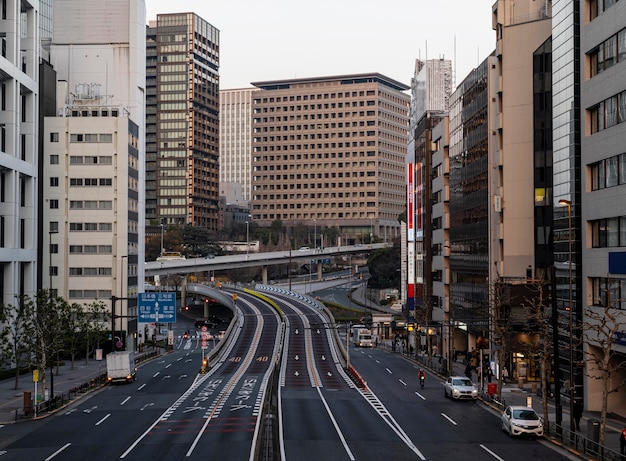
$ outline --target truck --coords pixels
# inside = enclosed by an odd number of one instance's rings
[[[355,330],[354,335],[354,344],[358,347],[373,347],[372,335],[371,330],[362,328],[360,328]]]
[[[130,383],[136,379],[136,366],[133,351],[117,351],[109,353],[106,357],[107,367],[107,380],[109,383],[122,382]]]

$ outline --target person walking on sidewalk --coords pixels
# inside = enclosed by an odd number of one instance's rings
[[[573,415],[575,422],[576,430],[580,432],[580,422],[582,415],[583,410],[583,406],[582,402],[578,401],[574,402],[573,410],[574,414]]]

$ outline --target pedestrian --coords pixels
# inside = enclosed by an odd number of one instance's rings
[[[472,369],[470,365],[468,364],[465,369],[465,374],[471,381],[472,379]]]
[[[493,382],[492,381],[492,376],[493,374],[490,366],[487,366],[486,370],[486,374],[488,382],[489,383]]]
[[[509,375],[507,367],[505,367],[507,366],[503,367],[502,375],[502,379],[505,384],[508,379]]]
[[[626,455],[626,427],[625,427],[621,430],[620,437],[620,452],[622,455]]]
[[[573,415],[575,422],[576,430],[579,431],[580,429],[580,422],[582,415],[583,410],[583,406],[582,402],[578,401],[575,401],[574,404],[573,409],[574,415]]]

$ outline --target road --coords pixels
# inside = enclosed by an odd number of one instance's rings
[[[195,457],[225,460],[279,459],[284,460],[424,460],[428,459],[517,460],[526,459],[559,460],[568,459],[541,442],[530,440],[512,440],[500,432],[499,419],[481,405],[444,399],[442,384],[431,376],[424,390],[417,390],[414,365],[396,354],[376,349],[360,349],[350,346],[350,359],[368,385],[360,388],[345,372],[340,346],[335,343],[336,326],[328,321],[315,301],[302,296],[290,296],[280,292],[264,292],[262,297],[238,291],[234,323],[208,373],[198,374],[203,353],[198,333],[185,340],[182,332],[193,328],[192,321],[183,319],[176,327],[174,351],[142,366],[135,382],[125,385],[109,386],[48,419],[14,425],[0,440],[1,460],[91,460],[130,459],[134,461],[179,460]],[[268,431],[275,437],[267,437],[265,407],[272,408],[270,396],[274,396],[277,403],[273,420],[279,422]],[[271,372],[278,369],[277,380]]]

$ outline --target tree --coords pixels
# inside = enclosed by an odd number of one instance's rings
[[[103,338],[104,334],[107,330],[107,327],[110,323],[111,315],[103,301],[95,301],[90,304],[86,305],[81,318],[82,322],[81,329],[84,337],[85,357],[86,364],[93,353],[95,349],[99,347],[99,341]]]
[[[588,368],[587,376],[601,382],[601,400],[599,446],[604,446],[609,395],[619,391],[624,384],[622,370],[626,369],[626,361],[621,354],[617,353],[615,349],[616,340],[621,337],[621,328],[626,322],[626,312],[616,307],[623,302],[613,294],[618,292],[620,280],[611,280],[607,277],[605,290],[602,299],[585,309],[584,321],[582,325],[582,339],[585,344],[584,354]]]
[[[14,390],[19,388],[19,373],[24,360],[27,355],[28,345],[27,339],[33,335],[31,322],[26,313],[23,303],[19,302],[17,306],[0,304],[0,323],[3,327],[0,331],[0,352],[5,361],[14,363],[16,370]],[[5,362],[0,364],[4,366]]]

